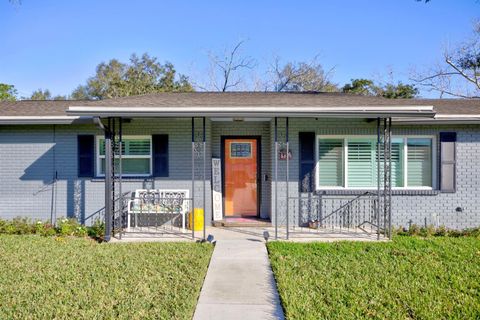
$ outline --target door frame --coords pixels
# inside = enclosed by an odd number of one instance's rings
[[[261,192],[262,183],[261,166],[261,136],[255,135],[221,135],[221,164],[222,186],[222,202],[223,207],[222,218],[224,219],[226,218],[225,213],[225,181],[225,140],[230,139],[255,139],[257,143],[257,205],[257,215],[251,217],[256,218],[260,218]],[[242,217],[240,216],[228,216],[231,217]]]

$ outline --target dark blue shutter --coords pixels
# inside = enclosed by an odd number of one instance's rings
[[[94,139],[94,135],[77,135],[77,143],[78,165],[78,177],[94,177],[94,162],[95,154]]]
[[[456,132],[440,132],[440,190],[443,192],[449,192],[453,193],[456,189],[456,144],[457,136]]]
[[[314,177],[315,155],[315,132],[299,132],[299,144],[300,148],[299,153],[300,169],[299,173],[300,191],[303,192],[312,192],[314,184]]]
[[[161,134],[161,135],[152,135],[153,153],[153,177],[169,177],[169,160],[168,135]]]

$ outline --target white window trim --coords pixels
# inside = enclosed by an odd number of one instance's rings
[[[315,152],[315,165],[314,169],[315,173],[315,187],[317,191],[322,190],[376,190],[378,187],[348,187],[348,159],[347,155],[348,149],[348,139],[374,139],[376,142],[377,136],[375,135],[316,135]],[[435,135],[392,135],[391,139],[402,139],[404,147],[403,153],[404,173],[403,179],[406,186],[402,187],[392,187],[392,190],[433,190],[437,188],[437,140]],[[427,186],[409,187],[407,179],[408,168],[407,161],[408,154],[407,153],[407,138],[422,138],[431,139],[432,143],[432,155],[431,153],[432,161],[432,187]],[[343,139],[343,182],[343,186],[321,186],[319,182],[319,169],[318,165],[319,161],[318,147],[320,139]]]
[[[150,169],[148,174],[127,174],[123,173],[121,177],[147,177],[152,176],[153,164],[152,135],[125,135],[121,138],[126,139],[149,139],[150,143],[150,156],[149,154]],[[105,173],[101,173],[101,159],[104,159],[106,157],[100,155],[100,140],[105,138],[102,135],[96,136],[96,173],[98,177],[105,177]],[[142,155],[122,155],[122,159],[143,159],[148,156]]]

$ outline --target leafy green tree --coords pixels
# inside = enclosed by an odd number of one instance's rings
[[[29,99],[32,100],[51,100],[52,98],[51,93],[48,89],[42,90],[43,89],[39,89],[35,91],[34,91],[30,97]]]
[[[18,93],[14,86],[15,85],[4,84],[6,83],[0,83],[0,101],[13,101],[17,100],[17,95]]]
[[[418,95],[419,91],[414,85],[408,84],[404,84],[400,82],[396,85],[392,84],[388,84],[383,87],[382,90],[381,95],[386,98],[393,99],[410,99],[414,98]]]
[[[43,90],[44,89],[39,89],[35,91],[34,91],[30,97],[27,99],[34,100],[67,100],[67,97],[62,95],[52,96],[51,92],[47,89]]]
[[[130,59],[129,63],[123,63],[115,59],[110,60],[108,63],[101,63],[97,66],[95,76],[88,79],[86,85],[81,85],[74,90],[71,96],[74,99],[103,99],[161,92],[186,92],[193,91],[193,88],[186,76],[182,75],[178,75],[173,65],[168,62],[164,64],[159,63],[155,57],[150,57],[147,53],[139,57],[133,54]]]
[[[373,81],[368,79],[351,79],[351,83],[345,84],[342,90],[345,93],[349,93],[368,96],[373,96],[378,95],[378,92],[379,88],[375,85]]]
[[[79,85],[72,93],[70,96],[70,99],[75,100],[89,100],[90,98],[89,94],[87,90],[87,86],[85,85]]]
[[[415,98],[419,92],[417,88],[413,85],[409,84],[404,84],[401,82],[396,83],[398,84],[388,83],[384,85],[379,85],[375,84],[373,80],[365,79],[352,79],[350,83],[346,84],[342,89],[343,93],[348,93],[369,96],[378,96],[391,99],[396,99],[401,98],[408,99]]]

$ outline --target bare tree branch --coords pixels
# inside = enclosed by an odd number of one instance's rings
[[[462,98],[480,98],[480,74],[478,71],[480,67],[480,25],[478,22],[474,25],[473,39],[460,44],[456,49],[452,51],[446,50],[444,54],[444,65],[440,65],[420,74],[416,74],[409,79],[414,81],[420,86],[429,91],[438,91],[442,97],[445,94]]]
[[[336,67],[333,67],[326,72],[318,61],[318,55],[308,62],[298,62],[300,63],[291,62],[281,65],[280,63],[280,59],[277,55],[270,67],[270,80],[265,87],[270,87],[271,90],[279,92],[284,91],[337,91],[336,85],[331,82],[330,79]]]
[[[220,58],[217,54],[209,53],[210,67],[210,86],[214,88],[215,90],[224,92],[237,87],[244,82],[241,72],[244,69],[253,69],[256,64],[255,60],[249,56],[241,56],[241,48],[245,41],[241,40],[230,51],[226,50],[224,53],[225,58]]]

